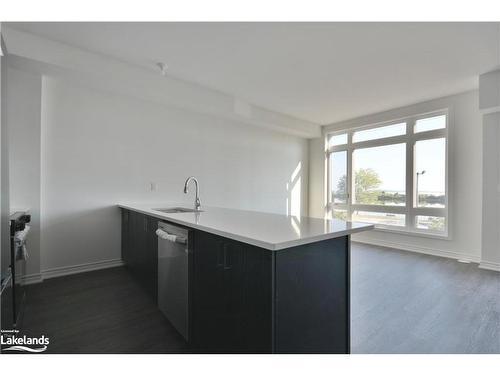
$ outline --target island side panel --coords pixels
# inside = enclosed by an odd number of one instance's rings
[[[275,353],[341,353],[345,354],[350,352],[350,330],[349,295],[350,273],[349,269],[350,257],[349,235],[338,238],[312,243],[278,251],[275,256]]]

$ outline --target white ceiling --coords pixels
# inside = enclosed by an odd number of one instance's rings
[[[168,73],[174,77],[198,83],[219,90],[264,107],[310,121],[325,124],[476,88],[479,74],[500,66],[500,23],[10,23],[12,27],[155,70],[155,62],[162,61],[169,66]]]

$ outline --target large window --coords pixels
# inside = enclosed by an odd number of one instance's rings
[[[447,110],[434,113],[414,116],[385,123],[331,133],[327,136],[328,190],[328,212],[333,217],[376,224],[378,228],[401,231],[417,232],[440,236],[448,236],[447,144],[448,120]]]

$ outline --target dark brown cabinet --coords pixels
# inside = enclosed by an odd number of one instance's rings
[[[188,332],[189,344],[194,352],[203,353],[349,353],[350,318],[349,307],[349,237],[345,236],[306,244],[277,251],[272,251],[199,230],[192,230],[189,238],[188,267]],[[157,238],[155,234],[159,219],[129,210],[122,210],[122,257],[132,274],[148,294],[156,301],[158,288]]]
[[[203,352],[246,353],[271,352],[271,337],[270,324],[272,311],[271,306],[272,295],[270,286],[271,278],[271,252],[201,231],[196,231],[194,236],[193,265],[193,274],[191,279],[192,295],[192,343],[195,349]]]
[[[153,300],[157,301],[157,241],[155,233],[157,226],[158,219],[136,212],[128,210],[122,210],[122,258],[130,272],[138,282]]]

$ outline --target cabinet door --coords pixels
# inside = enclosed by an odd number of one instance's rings
[[[138,270],[139,266],[138,262],[139,242],[139,235],[138,226],[140,226],[140,214],[133,211],[129,211],[128,220],[128,252],[127,267],[134,275]]]
[[[127,244],[124,248],[122,246],[122,253],[128,269],[137,281],[151,298],[155,301],[157,300],[157,238],[155,233],[157,226],[157,219],[135,212],[129,210],[128,217],[128,229],[126,237],[127,242],[122,242],[122,245]]]
[[[134,217],[133,242],[134,246],[133,251],[133,261],[137,276],[140,278],[141,284],[143,280],[144,268],[144,256],[146,244],[146,234],[145,236],[146,228],[146,216],[139,213],[134,213]]]
[[[239,343],[245,353],[268,353],[272,352],[272,320],[273,276],[272,272],[273,268],[273,252],[250,245],[242,244],[243,248],[243,285],[241,286],[242,302],[240,325],[241,339]]]
[[[146,269],[146,287],[149,293],[155,302],[157,301],[158,283],[158,239],[156,235],[156,231],[158,227],[158,219],[151,217],[147,217],[147,226],[146,230],[147,244],[147,250],[145,255],[146,263],[145,265]]]
[[[220,237],[214,236],[204,232],[196,231],[194,237],[193,266],[193,272],[190,276],[191,300],[190,304],[192,320],[191,319],[192,329],[191,329],[194,347],[202,352],[216,352],[222,348],[224,344],[221,335],[221,326],[223,322],[221,319],[223,308],[223,295],[222,291],[224,283],[223,262],[223,241]]]
[[[224,343],[223,348],[224,352],[242,352],[246,350],[245,345],[245,315],[244,304],[246,292],[244,285],[244,244],[230,240],[224,240],[222,247],[222,255],[223,259],[222,268],[222,284],[220,290],[222,297],[222,305],[219,312],[220,326],[220,335]]]
[[[192,336],[195,347],[202,352],[243,353],[251,352],[256,353],[271,352],[271,258],[269,252],[234,241],[196,230],[193,260],[194,264],[192,282]]]
[[[157,247],[156,243],[157,239],[155,233],[157,224],[155,219],[142,214],[138,214],[137,218],[135,242],[136,244],[135,263],[137,266],[136,274],[141,285],[148,295],[155,301],[157,300]]]
[[[122,209],[121,216],[121,247],[122,259],[127,265],[131,261],[130,246],[130,228],[129,223],[130,211]]]

